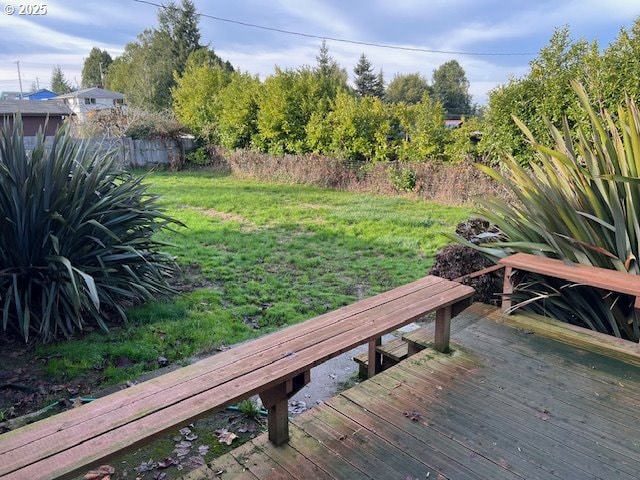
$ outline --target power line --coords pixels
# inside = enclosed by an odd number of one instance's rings
[[[358,45],[397,50],[427,53],[446,54],[476,56],[528,56],[537,55],[537,52],[470,52],[447,50],[442,50],[414,47],[410,47],[361,41],[306,33],[288,30],[236,20],[211,15],[202,13],[196,13],[201,17],[207,18],[222,22],[253,28],[291,35],[308,38],[311,38]],[[168,7],[164,5],[145,0],[132,0],[138,3],[151,5],[160,8],[167,9]]]

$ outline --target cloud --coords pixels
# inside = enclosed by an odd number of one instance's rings
[[[68,52],[89,52],[92,46],[96,44],[95,40],[69,34],[45,26],[36,20],[4,15],[0,17],[0,27],[3,33],[3,47],[5,50],[22,51],[34,50],[27,47],[37,47],[37,50]],[[109,45],[103,45],[103,48],[112,48],[116,49],[120,48],[119,46]]]
[[[19,90],[17,70],[15,63],[19,59],[20,65],[23,89],[28,89],[32,82],[39,81],[41,87],[47,87],[50,79],[51,72],[54,66],[60,65],[66,77],[72,84],[79,83],[81,79],[81,71],[84,59],[94,45],[112,52],[121,52],[122,46],[97,42],[96,40],[70,34],[61,31],[44,25],[41,19],[2,15],[0,19],[0,29],[3,34],[3,50],[0,54],[0,90]]]
[[[299,0],[295,1],[285,0],[274,0],[269,3],[269,7],[277,9],[283,12],[288,17],[292,16],[304,22],[294,29],[306,33],[311,33],[320,35],[347,36],[351,38],[359,36],[359,29],[356,24],[347,20],[344,16],[343,9],[331,7],[326,1],[314,0]]]

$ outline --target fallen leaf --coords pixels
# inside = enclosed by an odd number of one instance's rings
[[[98,469],[87,472],[83,477],[83,480],[110,480],[110,476],[115,472],[115,468],[111,466],[107,465],[101,465]]]
[[[200,445],[198,448],[198,453],[203,457],[207,455],[210,447],[207,445]]]
[[[544,421],[547,421],[550,417],[550,413],[546,408],[542,410],[537,412],[536,415],[538,418]]]
[[[236,434],[232,432],[230,432],[226,429],[220,429],[215,431],[216,434],[219,442],[221,443],[225,443],[227,445],[231,445],[233,441],[233,440],[237,438]]]
[[[187,427],[185,427],[181,429],[180,428],[179,433],[184,436],[191,434],[191,429]]]
[[[290,413],[294,415],[299,414],[305,411],[307,408],[306,402],[294,400],[290,402],[288,409],[289,413]]]
[[[192,445],[191,442],[185,441],[183,440],[175,445],[175,449],[172,451],[180,458],[186,456],[190,453]]]
[[[156,468],[157,464],[157,463],[150,459],[148,462],[142,462],[139,466],[134,469],[138,473],[144,474],[144,473],[152,471]]]
[[[203,457],[199,455],[195,455],[188,458],[182,462],[183,467],[190,470],[194,470],[201,467],[205,465],[205,461]]]
[[[192,442],[198,438],[198,436],[193,433],[191,433],[185,436],[185,440]]]
[[[165,469],[177,464],[178,462],[174,459],[170,457],[168,457],[158,462],[157,467],[159,469]]]
[[[421,417],[421,415],[419,412],[413,411],[406,411],[408,412],[404,412],[405,417],[406,417],[413,421],[419,421]]]

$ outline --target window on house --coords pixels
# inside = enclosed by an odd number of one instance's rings
[[[113,102],[114,106],[117,105],[122,105],[124,104],[124,100],[122,99],[114,99]]]
[[[96,99],[94,98],[85,98],[84,101],[85,105],[96,104]]]

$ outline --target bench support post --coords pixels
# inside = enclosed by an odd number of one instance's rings
[[[452,306],[450,305],[439,309],[436,312],[435,339],[434,349],[439,352],[445,353],[449,350],[450,330],[450,326],[452,315]]]
[[[640,296],[636,296],[634,302],[634,310],[633,312],[635,323],[636,326],[638,321],[639,323],[640,321]]]
[[[370,378],[377,374],[381,372],[382,368],[381,355],[377,351],[377,347],[381,345],[381,336],[369,341],[368,348],[368,378]]]
[[[271,442],[278,446],[282,445],[289,440],[288,418],[288,399],[310,382],[310,371],[307,370],[286,381],[276,385],[264,391],[259,394],[264,406],[268,412],[267,422],[268,426],[268,437]]]
[[[512,307],[512,301],[510,296],[513,292],[514,288],[512,279],[513,271],[512,266],[506,266],[504,272],[504,278],[502,300],[502,311],[505,312]]]

